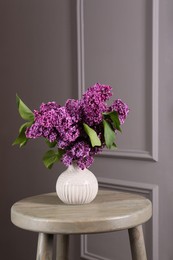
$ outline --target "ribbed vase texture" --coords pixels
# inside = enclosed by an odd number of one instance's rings
[[[62,201],[67,204],[85,204],[89,203],[94,200],[98,192],[98,182],[95,176],[91,171],[87,169],[81,170],[78,166],[72,165],[70,165],[67,169],[67,170],[62,173],[61,174],[58,179],[56,185],[56,190],[57,194],[61,201]]]

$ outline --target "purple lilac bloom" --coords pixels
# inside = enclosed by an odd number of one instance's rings
[[[61,139],[66,142],[72,142],[76,140],[79,137],[80,133],[78,127],[78,125],[74,123],[70,115],[65,107],[60,107],[58,110],[55,127],[56,127],[57,131],[59,132],[60,138]]]
[[[55,131],[51,131],[48,136],[48,140],[51,142],[55,142],[57,140],[57,136],[58,136],[56,132]]]
[[[101,152],[105,146],[104,131],[102,122],[103,118],[103,112],[113,111],[117,111],[121,125],[123,124],[129,111],[128,106],[119,99],[115,100],[111,106],[107,106],[106,102],[112,95],[110,86],[102,85],[97,83],[90,87],[83,95],[81,100],[68,99],[65,104],[65,106],[61,106],[54,102],[42,103],[39,110],[34,110],[34,115],[35,119],[33,124],[26,131],[26,138],[32,138],[43,137],[47,139],[51,142],[57,141],[57,147],[64,150],[64,153],[61,160],[67,166],[75,162],[81,169],[88,168],[93,163],[94,157],[97,153]],[[88,136],[83,128],[83,123],[85,123],[92,127],[96,132],[101,141],[101,147],[92,147]]]
[[[56,111],[59,107],[62,107],[60,105],[53,101],[54,102],[42,103],[40,107],[40,112],[43,113],[51,110],[52,109]]]
[[[39,111],[35,110],[34,113],[35,117],[35,121],[33,125],[29,128],[27,129],[26,134],[27,138],[36,138],[42,136],[46,138],[51,142],[54,142],[59,137],[62,142],[67,143],[75,141],[78,137],[80,133],[77,125],[72,118],[65,107],[61,107],[54,102],[50,102],[46,104],[42,103]]]
[[[58,148],[63,149],[64,149],[70,145],[70,142],[62,140],[63,139],[58,139],[57,144]]]
[[[44,127],[49,128],[54,126],[56,122],[57,114],[60,107],[61,106],[54,102],[49,102],[47,103],[42,103],[39,111],[35,110],[34,111],[35,121],[37,122]]]
[[[68,166],[73,163],[71,162],[76,162],[77,165],[82,169],[89,167],[92,164],[93,160],[93,156],[90,155],[91,148],[90,147],[87,143],[83,141],[80,141],[76,143],[68,150],[66,152],[63,156],[62,158],[62,162],[67,166]]]
[[[72,164],[73,158],[71,155],[72,154],[68,151],[62,156],[61,160],[66,167],[67,165],[67,167]]]
[[[46,128],[50,128],[54,127],[55,124],[57,119],[57,111],[56,111],[52,109],[49,111],[47,111],[43,113],[41,113],[36,117],[36,121],[41,125]]]
[[[54,142],[57,138],[58,134],[57,130],[55,128],[56,120],[58,111],[60,107],[61,106],[54,102],[50,102],[46,103],[42,103],[38,112],[38,110],[34,110],[35,121],[34,121],[33,125],[26,130],[26,137],[29,138],[35,138],[43,136],[43,137],[47,138],[50,142]]]
[[[109,99],[112,95],[112,87],[107,85],[102,85],[98,83],[96,83],[96,84],[88,88],[86,92],[85,92],[83,96],[87,95],[91,93],[91,95],[94,95],[99,97],[100,101],[101,102],[105,102],[106,100],[110,100]]]
[[[71,116],[72,120],[74,123],[78,123],[81,119],[82,114],[81,111],[82,113],[81,106],[81,101],[79,100],[72,99],[68,99],[65,104],[66,109],[70,116]]]
[[[98,83],[88,89],[83,95],[82,102],[81,100],[82,105],[83,115],[83,121],[89,125],[91,126],[101,123],[103,117],[102,113],[106,111],[107,111],[107,104],[104,102],[107,100],[112,96],[111,90],[111,86],[101,85]]]
[[[110,110],[112,111],[116,111],[118,114],[120,122],[120,124],[123,124],[129,112],[129,108],[128,108],[127,104],[123,103],[121,99],[117,99],[117,101],[116,99],[112,105],[111,104]]]
[[[26,133],[25,133],[27,138],[32,138],[34,139],[38,137],[42,136],[42,126],[36,122],[35,123],[30,126],[32,127],[27,128]]]
[[[77,164],[83,171],[86,167],[87,169],[90,165],[91,167],[92,162],[93,164],[94,158],[92,156],[88,156],[88,157],[81,158],[81,159],[77,161]]]

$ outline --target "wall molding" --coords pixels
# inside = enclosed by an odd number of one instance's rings
[[[119,180],[104,178],[98,178],[99,183],[99,187],[103,188],[116,190],[128,192],[132,192],[140,194],[148,197],[151,201],[153,206],[152,227],[151,235],[152,237],[152,260],[159,260],[159,243],[158,239],[159,227],[159,222],[158,218],[159,214],[158,204],[159,200],[159,193],[158,186],[156,185],[144,183],[133,182],[129,181]],[[87,244],[88,240],[88,236],[86,235],[81,235],[81,257],[85,259],[92,260],[111,260],[96,254],[89,252]]]
[[[124,158],[141,159],[158,161],[158,43],[159,35],[158,37],[159,15],[159,0],[152,0],[152,44],[151,48],[152,56],[152,62],[151,66],[152,68],[151,75],[152,73],[151,92],[151,98],[152,96],[151,104],[152,108],[151,119],[151,147],[148,151],[142,150],[135,150],[127,149],[123,150],[119,149],[114,151],[106,151],[105,149],[101,155],[110,156],[120,157]],[[85,46],[84,39],[84,0],[77,0],[77,49],[78,73],[78,95],[80,98],[85,90],[85,63],[84,50]]]

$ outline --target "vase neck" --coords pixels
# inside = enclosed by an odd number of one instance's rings
[[[75,171],[73,170],[77,171],[81,171],[80,167],[75,163],[72,163],[72,164],[68,166],[68,169],[71,171]]]

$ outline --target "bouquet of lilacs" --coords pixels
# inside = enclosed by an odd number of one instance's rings
[[[60,160],[67,166],[68,166],[74,163],[82,169],[88,168],[93,162],[94,156],[102,151],[104,147],[111,149],[116,147],[115,139],[117,131],[121,131],[121,126],[124,122],[129,111],[128,106],[119,99],[115,100],[109,107],[106,102],[112,95],[112,87],[98,83],[88,88],[80,100],[70,99],[67,100],[64,106],[61,106],[55,102],[42,103],[39,109],[32,112],[17,95],[16,98],[19,112],[21,116],[26,122],[19,128],[19,135],[16,139],[13,144],[19,144],[21,148],[27,143],[29,139],[35,139],[40,137],[44,138],[50,149],[44,154],[43,161],[46,167],[50,169],[54,163]]]

